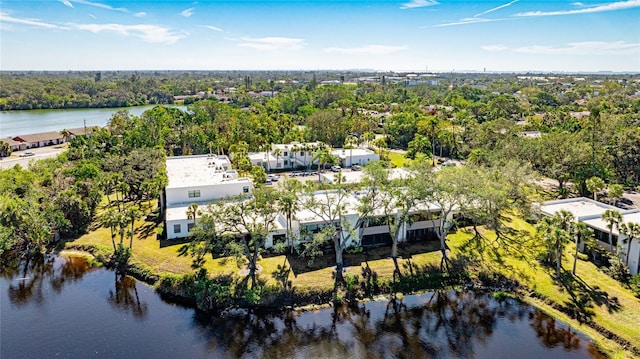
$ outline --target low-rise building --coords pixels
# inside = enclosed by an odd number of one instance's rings
[[[563,210],[570,212],[573,216],[575,221],[584,223],[593,230],[596,241],[599,246],[613,252],[618,248],[622,248],[619,252],[621,258],[626,261],[632,274],[636,274],[640,272],[640,244],[638,239],[633,240],[633,242],[627,241],[625,236],[619,232],[618,227],[614,225],[611,229],[612,235],[612,243],[614,248],[610,248],[609,241],[609,230],[608,223],[602,219],[603,213],[608,210],[618,211],[621,215],[623,219],[621,223],[628,223],[630,222],[640,224],[640,210],[637,209],[625,210],[584,197],[557,200],[545,202],[540,205],[540,212],[546,216],[553,216],[554,214]],[[580,244],[580,249],[584,252],[584,244]],[[629,254],[628,259],[626,255],[627,251]]]
[[[161,206],[164,210],[165,220],[165,228],[167,239],[181,238],[187,236],[194,221],[187,217],[187,209],[193,202],[199,206],[205,206],[213,202],[227,199],[243,195],[248,195],[252,192],[253,184],[249,178],[239,177],[237,172],[231,168],[231,164],[227,156],[208,155],[169,157],[166,161],[166,168],[168,179],[168,184],[165,188],[161,200]]]
[[[21,135],[13,137],[13,140],[23,143],[28,148],[37,148],[47,146],[60,144],[64,143],[64,136],[58,132],[53,131],[51,132],[37,133],[35,134]]]

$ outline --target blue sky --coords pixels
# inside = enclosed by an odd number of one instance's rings
[[[439,0],[372,1],[179,1],[52,0],[47,1],[0,0],[0,70],[325,70],[370,69],[384,71],[604,71],[640,72],[640,0],[529,1],[525,0],[479,1]]]

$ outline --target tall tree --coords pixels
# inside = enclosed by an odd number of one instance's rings
[[[619,225],[623,220],[622,216],[619,211],[607,209],[603,213],[600,218],[607,223],[607,227],[609,230],[608,241],[609,239],[609,249],[615,253],[617,253],[617,248],[613,246],[613,227],[619,228]]]
[[[571,234],[575,239],[575,247],[574,260],[572,269],[572,273],[575,277],[576,274],[577,262],[579,250],[579,245],[585,241],[589,237],[593,236],[593,232],[585,223],[581,222],[577,222],[572,224],[571,230]]]
[[[593,198],[595,202],[597,199],[597,195],[600,191],[604,189],[606,185],[604,181],[600,178],[594,176],[586,180],[586,186],[588,191],[593,193]]]

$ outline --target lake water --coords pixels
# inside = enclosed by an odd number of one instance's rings
[[[157,105],[147,105],[124,108],[105,108],[71,109],[35,110],[23,111],[0,111],[0,138],[12,137],[19,135],[43,132],[56,131],[60,131],[66,129],[83,127],[86,121],[86,126],[106,126],[113,114],[121,110],[127,110],[133,115],[140,116],[143,112],[152,108]],[[180,106],[166,105],[176,107],[186,111],[186,106]]]
[[[275,313],[260,313],[238,310],[211,315],[199,314],[195,310],[164,302],[149,286],[128,277],[118,280],[113,272],[89,266],[85,259],[60,257],[30,265],[28,269],[2,269],[0,276],[1,328],[0,358],[205,358],[430,358],[593,358],[598,356],[586,337],[529,306],[510,299],[501,302],[486,294],[443,292],[420,295],[405,296],[401,302],[380,301],[301,313],[290,311]]]

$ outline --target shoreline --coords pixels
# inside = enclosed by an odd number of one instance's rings
[[[517,283],[501,287],[479,286],[468,278],[466,282],[457,287],[451,285],[450,290],[465,290],[491,292],[504,292],[510,297],[530,305],[542,311],[554,319],[563,322],[568,326],[579,330],[593,342],[599,352],[610,358],[612,354],[623,351],[635,356],[640,356],[640,349],[634,346],[627,340],[603,327],[591,320],[582,322],[573,317],[568,309],[532,289]],[[419,289],[408,292],[378,293],[371,297],[342,299],[336,300],[333,288],[324,290],[325,295],[330,294],[330,300],[322,300],[322,295],[316,296],[321,301],[310,301],[298,300],[289,305],[268,305],[260,304],[247,306],[235,305],[215,308],[209,311],[198,309],[194,298],[190,298],[182,295],[174,288],[162,287],[158,284],[164,276],[186,276],[182,274],[158,273],[153,271],[145,265],[134,261],[129,264],[126,274],[152,287],[157,294],[164,300],[185,306],[204,313],[211,312],[218,312],[231,309],[239,309],[273,311],[291,310],[301,312],[332,308],[341,303],[355,302],[360,303],[376,300],[392,300],[398,295],[409,295],[424,294],[435,289]],[[109,261],[101,249],[94,246],[75,245],[71,244],[55,254],[67,252],[74,254],[86,253],[108,267]]]

